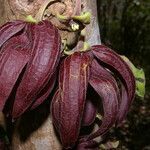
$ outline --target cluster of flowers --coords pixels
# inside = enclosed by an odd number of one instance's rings
[[[3,111],[6,116],[10,116],[14,119],[18,118],[25,112],[34,109],[47,99],[52,90],[54,91],[53,98],[50,106],[53,123],[60,137],[63,147],[67,149],[75,147],[79,150],[90,149],[98,149],[98,145],[94,140],[95,138],[104,134],[114,125],[119,125],[125,118],[134,98],[135,92],[135,78],[127,63],[115,52],[106,46],[104,45],[97,45],[91,46],[90,50],[85,52],[77,51],[70,55],[65,56],[61,48],[61,39],[59,34],[57,28],[47,21],[42,21],[38,23],[31,23],[23,21],[12,21],[14,22],[9,22],[0,27],[0,111]],[[83,136],[79,133],[82,126],[89,126],[94,123],[97,114],[101,107],[97,104],[95,106],[94,102],[97,96],[96,95],[100,96],[97,99],[103,106],[102,120],[98,130],[90,133],[89,135]]]

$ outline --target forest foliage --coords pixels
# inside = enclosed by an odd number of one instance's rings
[[[115,136],[120,139],[121,144],[120,149],[131,149],[133,150],[150,149],[150,147],[148,139],[150,139],[150,128],[149,130],[150,122],[150,100],[149,102],[150,96],[150,66],[149,62],[150,54],[150,14],[150,1],[148,0],[97,0],[98,6],[99,23],[102,42],[116,50],[119,53],[125,55],[134,63],[136,67],[144,69],[146,76],[146,94],[144,100],[140,100],[140,98],[136,97],[131,110],[128,116],[128,118],[123,128],[115,131]]]

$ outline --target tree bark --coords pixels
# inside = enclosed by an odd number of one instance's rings
[[[12,150],[61,150],[62,148],[53,126],[50,114],[49,113],[49,104],[47,103],[41,106],[37,109],[24,115],[17,123],[15,127],[14,133],[12,139]]]
[[[49,102],[46,102],[43,104],[35,110],[24,115],[15,123],[12,138],[12,144],[11,149],[14,150],[61,150],[62,148],[58,137],[57,134],[54,129],[49,111],[50,107],[49,106]],[[28,1],[29,3],[33,1],[35,6],[35,10],[33,11],[32,7],[26,6],[24,9],[22,4],[27,0],[0,0],[1,5],[0,8],[0,24],[3,24],[8,21],[16,19],[23,19],[26,15],[31,14],[34,16],[38,10],[42,1],[40,0],[28,0]],[[84,3],[85,7],[85,11],[90,11],[92,14],[92,20],[90,24],[85,28],[87,28],[87,32],[90,31],[86,38],[88,42],[92,45],[99,44],[101,43],[100,38],[98,23],[97,16],[97,9],[96,0],[92,1],[90,0],[83,0],[82,2]]]

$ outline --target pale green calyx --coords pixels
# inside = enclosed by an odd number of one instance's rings
[[[37,20],[35,19],[30,15],[28,15],[25,20],[27,22],[33,23],[37,23]]]
[[[145,78],[145,74],[143,69],[140,69],[136,68],[128,58],[124,56],[121,56],[123,59],[128,65],[132,71],[136,80],[136,95],[137,95],[142,98],[144,98],[145,92],[145,81],[146,83]]]
[[[77,16],[73,16],[72,19],[75,20],[79,21],[85,24],[89,24],[91,20],[91,13],[89,12],[83,12],[81,15]]]
[[[91,47],[89,43],[88,42],[84,42],[83,44],[83,48],[79,51],[82,52],[84,52],[89,51]]]

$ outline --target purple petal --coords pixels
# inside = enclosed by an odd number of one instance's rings
[[[54,125],[58,132],[59,132],[60,120],[59,121],[60,113],[61,113],[60,110],[60,95],[59,90],[57,90],[54,95],[52,100],[50,108],[52,117],[52,121]]]
[[[12,21],[14,22],[9,22],[0,27],[0,49],[2,45],[9,39],[20,31],[25,27],[26,23],[22,21]]]
[[[118,87],[117,81],[116,80],[113,76],[111,72],[107,69],[103,67],[94,59],[92,62],[91,66],[92,70],[92,72],[96,72],[94,73],[98,72],[96,73],[101,75],[100,76],[104,77],[110,82],[111,82],[116,91],[118,96],[118,101],[121,97],[120,96],[120,91]]]
[[[60,67],[59,78],[59,90],[60,98],[61,99],[57,98],[57,92],[56,95],[56,99],[53,99],[53,104],[51,109],[54,116],[53,115],[54,124],[56,128],[59,133],[63,147],[66,148],[72,148],[75,144],[77,141],[79,134],[81,123],[84,108],[86,96],[87,87],[89,76],[89,68],[90,58],[84,53],[79,53],[77,52],[72,55],[65,58]],[[58,111],[59,108],[59,113]]]
[[[102,123],[98,130],[90,135],[89,134],[89,139],[93,139],[97,137],[98,136],[105,134],[108,130],[109,128],[113,126],[113,125],[116,121],[116,117],[118,110],[118,95],[116,90],[117,86],[117,82],[116,84],[114,79],[114,81],[109,80],[109,76],[107,70],[106,70],[100,66],[94,65],[97,63],[93,62],[91,68],[91,73],[90,82],[89,82],[94,89],[100,96],[102,100],[103,106],[104,115],[102,121]]]
[[[45,87],[39,94],[36,99],[36,100],[32,105],[30,109],[31,110],[35,109],[37,107],[41,104],[47,99],[54,87],[56,80],[56,73],[54,73],[49,81]]]
[[[95,105],[93,104],[92,99],[90,100],[91,99],[87,99],[86,102],[83,115],[82,122],[82,126],[87,126],[91,125],[94,121],[96,117],[96,115],[97,109]]]
[[[47,21],[43,21],[38,24],[36,24],[33,28],[33,46],[32,51],[33,49],[32,57],[28,65],[24,75],[22,81],[19,86],[16,93],[16,98],[15,100],[12,114],[13,118],[17,118],[18,117],[26,111],[32,104],[36,99],[36,98],[41,91],[47,84],[56,70],[60,56],[61,51],[60,50],[60,37],[58,31],[52,24]]]
[[[88,140],[85,138],[83,138],[79,140],[76,150],[99,150],[99,144],[93,140]]]
[[[128,97],[126,89],[122,83],[121,84],[121,99],[119,103],[119,110],[117,116],[117,124],[116,122],[117,126],[121,125],[121,124],[126,117],[127,113],[129,109],[130,104],[129,103]]]
[[[28,37],[23,33],[24,34],[14,37],[13,37],[9,40],[2,46],[0,58],[0,110],[2,110],[3,109],[6,102],[12,91],[14,86],[23,70],[29,61],[30,57],[29,53],[26,52],[30,50],[30,46],[28,44]]]
[[[129,99],[127,100],[130,102],[127,102],[131,105],[133,98],[134,100],[135,90],[135,79],[132,72],[128,66],[120,56],[115,52],[109,48],[103,45],[96,45],[92,47],[93,53],[98,59],[101,62],[105,64],[109,67],[111,71],[116,71],[118,74],[121,80],[123,80],[123,83],[125,83],[125,87],[126,87]]]

